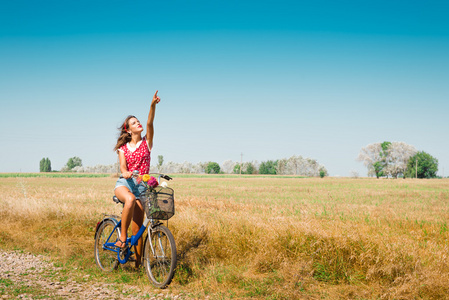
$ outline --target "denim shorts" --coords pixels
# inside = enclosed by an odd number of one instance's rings
[[[140,198],[140,194],[145,191],[145,187],[143,183],[138,184],[135,178],[131,178],[127,179],[123,178],[119,178],[116,183],[115,189],[114,190],[119,187],[123,186],[127,187],[135,196],[137,200],[138,199]]]

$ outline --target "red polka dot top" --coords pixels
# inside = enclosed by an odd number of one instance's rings
[[[146,141],[144,137],[139,146],[133,151],[130,150],[126,144],[119,148],[119,150],[124,152],[125,157],[128,170],[131,172],[135,170],[139,170],[139,174],[148,174],[150,167],[150,159],[151,161],[150,152]]]

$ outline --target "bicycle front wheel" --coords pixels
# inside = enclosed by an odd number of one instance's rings
[[[106,243],[114,243],[119,240],[120,234],[118,227],[114,231],[115,224],[112,220],[108,219],[103,222],[98,229],[96,233],[95,240],[95,259],[96,263],[101,270],[108,272],[115,270],[117,268],[119,261],[118,263],[117,253],[108,249],[112,247],[102,247]]]
[[[172,234],[167,227],[159,225],[151,231],[147,236],[144,243],[144,252],[143,250],[144,265],[146,273],[153,285],[159,288],[164,288],[169,285],[173,277],[177,261],[176,254],[176,247],[173,235]]]

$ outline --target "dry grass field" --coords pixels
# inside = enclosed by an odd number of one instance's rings
[[[170,290],[187,294],[194,298],[235,299],[257,298],[264,299],[449,299],[449,180],[390,180],[333,178],[207,177],[175,177],[171,185],[175,189],[176,215],[168,222],[178,246],[179,266]],[[0,216],[2,224],[0,228],[0,246],[6,249],[21,249],[37,253],[46,253],[67,268],[91,275],[93,279],[119,283],[123,281],[142,287],[150,285],[143,272],[120,270],[112,274],[104,274],[97,270],[93,257],[94,229],[104,212],[120,214],[120,208],[111,201],[115,178],[0,178]]]

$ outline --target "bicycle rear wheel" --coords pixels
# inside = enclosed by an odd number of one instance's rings
[[[144,243],[143,257],[143,261],[146,273],[153,285],[159,288],[165,288],[172,280],[177,262],[176,253],[176,247],[173,235],[172,234],[167,227],[159,225],[151,231],[147,236]]]
[[[108,219],[103,222],[98,229],[96,233],[95,240],[95,259],[96,263],[101,270],[108,272],[115,270],[117,268],[119,261],[118,263],[117,253],[107,249],[109,248],[104,249],[103,246],[106,243],[114,243],[119,240],[120,234],[118,227],[114,231],[115,224],[112,220]]]

